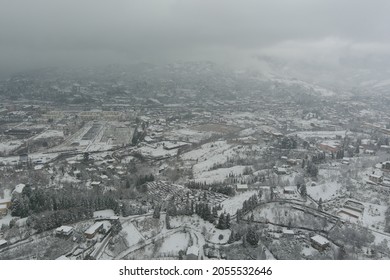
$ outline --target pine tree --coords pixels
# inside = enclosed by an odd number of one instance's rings
[[[168,213],[167,212],[165,219],[166,227],[167,229],[171,229],[170,221],[170,217]]]
[[[161,207],[162,206],[158,205],[156,206],[155,206],[153,214],[153,218],[158,219],[160,219],[160,215]]]
[[[246,239],[248,243],[254,246],[258,244],[259,240],[259,235],[255,230],[253,227],[249,227],[248,231],[246,235]]]
[[[230,229],[231,225],[231,217],[229,213],[226,215],[226,229]]]

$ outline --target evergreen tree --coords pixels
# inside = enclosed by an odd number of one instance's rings
[[[170,217],[168,213],[167,212],[165,219],[166,227],[167,229],[171,229],[170,221]]]
[[[160,219],[160,215],[161,207],[162,206],[158,205],[156,206],[155,206],[153,214],[153,218],[158,219]]]
[[[254,246],[256,246],[258,244],[260,237],[259,239],[259,235],[253,227],[249,227],[248,231],[246,235],[246,239],[248,243]]]
[[[230,229],[231,225],[231,217],[229,213],[226,215],[226,229]]]

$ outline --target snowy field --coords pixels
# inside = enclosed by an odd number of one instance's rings
[[[320,198],[324,201],[333,199],[337,197],[341,194],[342,194],[342,184],[341,184],[337,182],[329,182],[321,184],[314,186],[307,186],[307,193],[314,199],[318,201]]]
[[[186,251],[187,248],[189,244],[190,238],[190,237],[189,233],[187,233],[179,232],[169,236],[164,239],[160,249],[159,250],[160,254],[169,255],[178,255],[179,251],[181,250]]]
[[[213,134],[212,132],[208,132],[193,130],[195,129],[186,128],[184,129],[175,130],[165,133],[166,138],[168,139],[185,141],[193,143],[198,143],[203,140],[210,138]]]
[[[139,152],[143,155],[147,157],[155,158],[162,157],[169,157],[176,156],[177,152],[177,149],[167,150],[161,145],[152,146],[150,145],[146,145],[136,150]]]
[[[231,215],[235,215],[238,209],[241,209],[243,205],[243,202],[248,199],[255,194],[257,194],[257,191],[246,191],[248,192],[241,193],[236,195],[236,196],[228,198],[221,203],[222,209],[219,213],[224,212],[228,213]]]
[[[194,173],[194,178],[196,182],[211,184],[212,183],[218,183],[222,182],[227,178],[228,178],[229,174],[236,176],[242,175],[244,171],[247,166],[233,166],[235,167],[227,168],[220,168],[215,170],[207,171],[195,174]]]
[[[204,237],[206,241],[213,243],[219,244],[223,244],[227,243],[230,235],[230,229],[223,230],[217,229],[214,225],[207,221],[205,221],[197,215],[193,215],[191,216],[184,216],[172,217],[171,222],[171,226],[174,227],[185,226],[190,228],[201,233]]]
[[[368,203],[361,203],[365,206],[364,210],[362,220],[363,218],[363,225],[370,228],[383,231],[384,230],[385,220],[385,213],[387,209],[387,206],[379,205]]]
[[[55,130],[47,130],[42,133],[34,137],[34,140],[43,139],[48,138],[59,137],[63,138],[64,136],[63,131]]]
[[[218,141],[214,142],[211,142],[203,145],[199,148],[183,154],[180,156],[184,160],[194,160],[199,162],[196,165],[196,172],[209,170],[215,163],[223,163],[226,161],[228,154],[231,154],[230,149],[233,146],[224,141]],[[227,150],[230,152],[226,154]]]
[[[15,140],[11,141],[0,143],[0,153],[7,154],[20,147],[23,143],[21,140]]]
[[[135,244],[144,239],[135,226],[130,222],[125,222],[127,223],[122,224],[122,232],[125,239],[127,243],[128,248],[129,247]]]
[[[292,136],[297,135],[298,137],[303,139],[312,138],[320,138],[335,139],[337,135],[338,136],[344,137],[346,135],[346,131],[345,130],[343,131],[307,131],[295,132],[288,135]]]

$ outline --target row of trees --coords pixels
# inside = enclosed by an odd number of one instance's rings
[[[216,183],[208,184],[199,182],[191,181],[185,184],[185,185],[187,188],[194,189],[209,190],[210,191],[219,193],[224,194],[230,196],[234,196],[235,194],[235,190],[233,186],[227,186],[224,184],[220,183]]]
[[[58,190],[48,189],[33,189],[27,185],[23,190],[21,194],[14,195],[12,200],[11,213],[12,216],[25,217],[47,211],[55,211],[66,210],[74,208],[79,208],[93,211],[107,209],[112,209],[117,213],[119,213],[119,204],[115,197],[109,193],[105,193],[95,190],[81,190],[74,188],[67,188]]]

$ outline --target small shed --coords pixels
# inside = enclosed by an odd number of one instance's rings
[[[320,235],[316,235],[312,237],[311,238],[311,243],[312,247],[320,251],[322,251],[326,249],[330,244],[329,240],[324,237]]]

